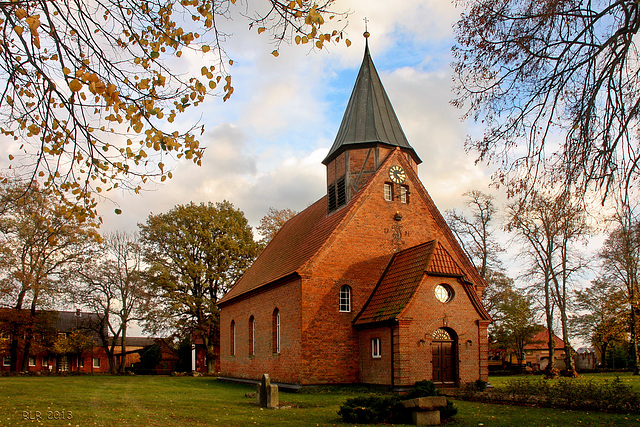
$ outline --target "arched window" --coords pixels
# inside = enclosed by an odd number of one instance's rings
[[[274,353],[280,353],[280,314],[278,308],[275,308],[272,317],[272,348]]]
[[[339,312],[351,312],[351,287],[347,285],[340,286],[339,295]]]
[[[255,319],[253,315],[249,318],[249,355],[255,355]]]
[[[233,319],[230,325],[230,353],[231,355],[235,355],[235,322]]]

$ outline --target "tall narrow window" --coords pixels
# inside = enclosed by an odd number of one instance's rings
[[[280,314],[278,309],[276,308],[273,313],[272,320],[272,348],[274,353],[280,353],[280,336],[281,338],[280,331]]]
[[[409,203],[409,194],[408,187],[403,185],[403,186],[400,187],[400,199],[401,203],[405,203],[403,204]]]
[[[235,343],[235,322],[233,319],[230,326],[230,352],[231,356],[236,354]]]
[[[347,285],[340,286],[339,295],[339,312],[351,312],[351,287]]]
[[[384,186],[384,199],[387,201],[393,201],[393,189],[392,184],[388,183],[385,183]]]
[[[253,315],[252,315],[249,320],[249,355],[255,355],[255,320]]]
[[[371,341],[371,352],[372,358],[380,358],[381,356],[381,339],[379,338],[372,338]]]

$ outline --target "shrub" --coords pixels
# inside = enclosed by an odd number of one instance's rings
[[[394,417],[394,413],[398,413],[399,399],[396,394],[391,396],[380,396],[358,397],[347,399],[338,412],[344,422],[366,424],[373,423],[387,423],[392,421]]]
[[[480,392],[485,391],[485,390],[487,386],[487,382],[480,379],[479,379],[472,383],[467,383],[466,388],[471,391],[475,391]]]
[[[439,395],[439,393],[433,382],[428,380],[423,380],[415,383],[413,387],[409,390],[405,398],[410,399],[422,397],[437,396]]]
[[[518,379],[508,382],[505,388],[506,393],[517,400],[525,399],[529,396],[535,396],[539,398],[539,402],[551,406],[557,406],[578,409],[589,409],[622,412],[629,412],[640,413],[640,394],[630,386],[625,384],[618,377],[613,381],[596,382],[590,381],[578,381],[568,378],[560,378],[554,381],[546,381],[542,379],[531,381],[524,379]]]

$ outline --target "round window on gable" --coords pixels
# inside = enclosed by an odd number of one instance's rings
[[[448,303],[453,297],[453,291],[448,285],[444,284],[440,284],[435,287],[435,295],[437,300],[443,303]]]

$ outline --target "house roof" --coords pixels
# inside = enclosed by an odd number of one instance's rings
[[[526,350],[548,350],[549,333],[548,329],[544,328],[543,330],[538,333],[531,339],[531,343],[526,345],[524,348]],[[565,349],[564,341],[554,334],[553,333],[553,338],[555,345],[555,349]]]
[[[421,163],[421,161],[409,143],[404,133],[371,58],[367,43],[365,50],[363,61],[336,137],[332,146],[322,164],[326,165],[348,147],[352,149],[354,145],[367,145],[379,143],[387,145],[400,147],[409,150],[417,163]]]
[[[360,325],[395,320],[412,298],[425,273],[430,275],[443,276],[463,277],[464,273],[444,247],[438,242],[433,240],[396,253],[392,258],[389,265],[369,299],[354,321],[354,325]]]
[[[287,222],[274,237],[252,265],[224,297],[217,303],[222,305],[232,299],[250,292],[267,284],[290,276],[300,271],[303,267],[322,246],[349,211],[349,205],[354,203],[357,198],[352,199],[348,205],[336,211],[330,215],[327,215],[327,201],[325,196]]]

